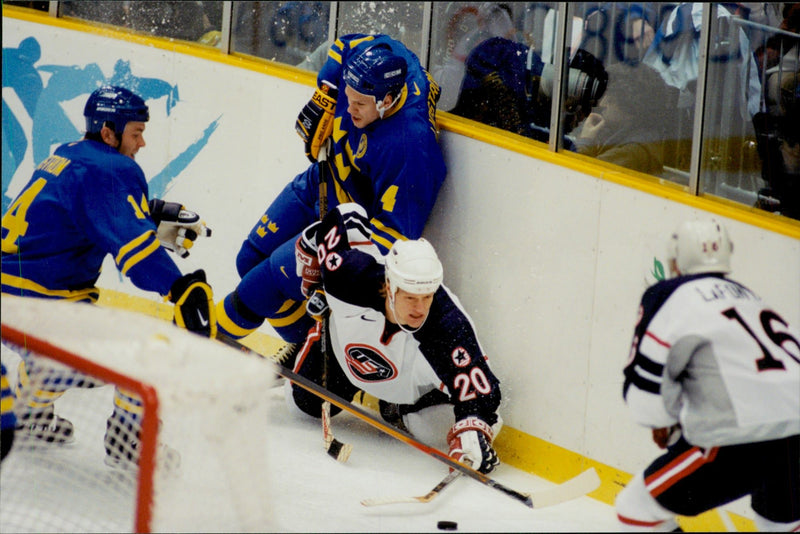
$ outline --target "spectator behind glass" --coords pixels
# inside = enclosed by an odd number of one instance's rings
[[[510,5],[506,3],[485,2],[477,6],[463,6],[455,13],[451,17],[447,30],[448,41],[452,39],[451,34],[461,29],[472,18],[475,22],[475,26],[467,31],[453,46],[442,65],[436,65],[432,67],[431,74],[440,85],[442,92],[437,108],[443,111],[451,111],[456,105],[462,80],[465,74],[465,63],[471,51],[479,44],[492,37],[502,37],[508,39],[514,39],[516,34]]]
[[[484,41],[473,50],[467,59],[465,73],[456,107],[451,111],[455,114],[547,143],[549,136],[551,101],[555,82],[553,65],[544,63],[536,52],[524,44],[495,36]],[[566,111],[565,130],[566,134],[587,115],[605,89],[607,75],[601,63],[585,51],[579,50],[573,59],[568,74],[569,79],[565,105]],[[565,149],[574,150],[574,145],[569,139],[565,139]]]
[[[587,155],[634,170],[658,176],[663,170],[663,143],[675,136],[672,117],[677,101],[678,95],[676,90],[666,85],[658,73],[646,65],[630,66],[623,63],[618,63],[608,67],[608,87],[600,101],[576,132],[578,152]]]
[[[759,154],[762,160],[762,177],[768,185],[759,191],[757,207],[789,217],[800,220],[800,75],[796,72],[783,76],[780,88],[779,105],[776,114],[759,114],[756,118]]]
[[[219,2],[186,1],[72,1],[63,3],[62,10],[64,15],[125,27],[159,36],[198,42],[216,47],[221,37],[222,6]]]
[[[797,70],[798,40],[785,34],[774,34],[769,37],[764,44],[758,47],[755,52],[755,56],[759,69],[759,74],[765,71],[768,75],[776,69],[787,69],[785,56],[792,58],[792,66]],[[777,26],[779,30],[800,34],[800,3],[785,3],[782,13],[784,20]]]

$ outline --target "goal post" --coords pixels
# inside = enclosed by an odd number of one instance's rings
[[[72,387],[55,399],[55,414],[74,424],[74,442],[49,444],[23,430],[16,433],[13,446],[0,468],[0,531],[267,531],[273,526],[267,458],[268,434],[268,389],[274,381],[274,372],[266,362],[179,328],[166,321],[120,309],[101,308],[93,305],[2,295],[2,359],[16,383],[18,362],[25,360],[27,385],[22,390],[48,389],[41,384],[78,384],[94,387]],[[106,465],[104,438],[118,388],[139,399],[142,411],[141,428],[138,432],[138,464],[126,467]],[[180,461],[177,466],[166,461],[165,447],[175,452]],[[20,414],[27,400],[23,395],[16,399],[15,411]]]

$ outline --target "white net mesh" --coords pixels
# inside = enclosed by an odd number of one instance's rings
[[[225,346],[179,329],[166,322],[139,314],[87,305],[2,296],[3,347],[2,360],[11,373],[12,384],[23,382],[15,406],[19,424],[13,447],[0,469],[0,532],[94,532],[127,531],[146,528],[155,531],[270,531],[269,473],[266,464],[267,430],[267,391],[275,374],[266,363]],[[152,492],[146,486],[148,455],[142,453],[148,440],[155,446]],[[143,425],[118,415],[143,410]],[[44,340],[56,349],[35,345],[37,340]],[[155,392],[155,407],[149,404],[148,392]],[[149,507],[152,519],[143,525]],[[24,359],[24,370],[17,365]]]

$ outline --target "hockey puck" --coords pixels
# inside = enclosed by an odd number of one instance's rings
[[[449,531],[453,531],[457,530],[458,527],[457,522],[451,521],[439,521],[437,524],[438,529],[443,530]]]

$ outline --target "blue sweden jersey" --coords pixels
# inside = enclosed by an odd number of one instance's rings
[[[181,274],[174,262],[160,246],[148,208],[148,186],[141,168],[132,158],[119,154],[116,149],[94,140],[83,140],[59,146],[53,155],[38,165],[31,179],[2,218],[2,292],[16,295],[96,301],[99,294],[94,286],[106,255],[111,254],[120,272],[128,276],[138,288],[167,295],[172,284]]]
[[[0,429],[14,428],[16,421],[16,417],[14,411],[15,396],[8,380],[8,375],[7,370],[4,364],[0,363]]]
[[[329,199],[330,209],[339,203],[354,201],[363,206],[370,215],[374,241],[385,254],[395,240],[402,238],[414,239],[420,236],[446,174],[446,167],[437,139],[435,112],[440,89],[420,64],[418,58],[401,43],[384,35],[378,36],[351,34],[339,38],[330,49],[327,61],[318,74],[318,81],[327,80],[339,88],[332,137],[336,199]],[[383,118],[362,129],[355,128],[347,109],[349,103],[344,91],[343,68],[349,57],[379,43],[388,44],[394,53],[403,57],[408,65],[406,85],[399,97],[399,102],[389,110]]]

